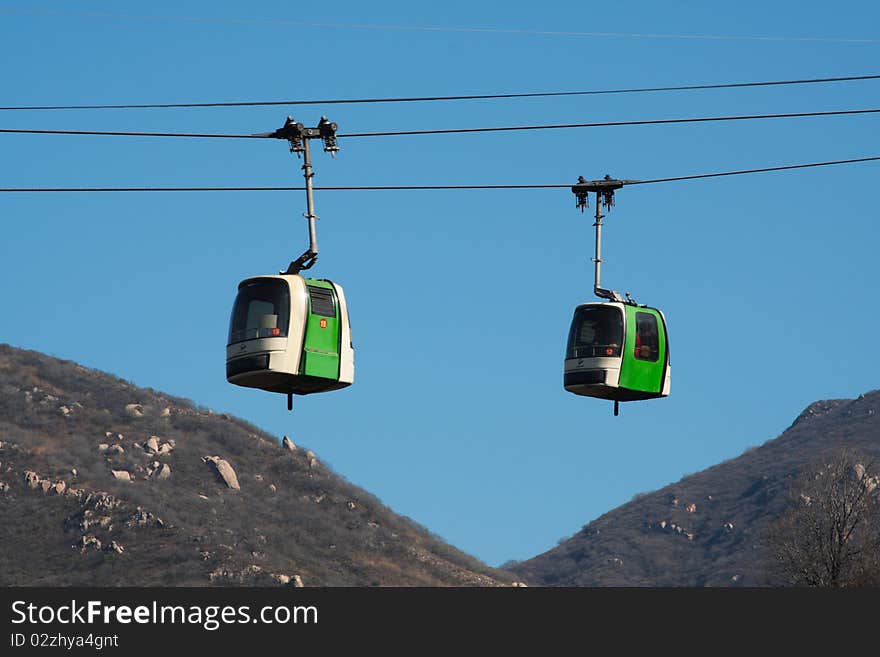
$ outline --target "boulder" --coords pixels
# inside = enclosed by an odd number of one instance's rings
[[[128,471],[122,470],[111,470],[112,476],[116,479],[122,481],[132,481],[131,475]]]
[[[63,495],[67,487],[66,483],[62,481],[56,483],[51,487],[50,491],[57,495]]]
[[[156,452],[160,455],[167,455],[171,453],[173,449],[172,443],[163,443]]]
[[[150,436],[147,441],[143,445],[143,449],[149,453],[153,454],[159,452],[159,442],[156,436]]]
[[[282,442],[282,447],[292,452],[297,451],[297,446],[290,440],[288,436],[284,435]]]
[[[171,475],[171,467],[167,464],[161,464],[158,468],[154,470],[152,474],[152,478],[159,480],[164,480],[168,479]]]
[[[128,527],[162,527],[166,524],[153,513],[145,510],[143,507],[137,507],[136,512],[127,520],[126,525]]]
[[[0,493],[4,493],[9,491],[9,485],[4,482],[0,481]]]
[[[316,459],[316,455],[312,450],[308,450],[305,455],[308,460]]]
[[[132,417],[137,418],[143,417],[145,413],[143,405],[134,403],[125,405],[125,411],[128,415]]]
[[[98,445],[98,450],[101,452],[105,452],[109,449],[109,445],[105,443],[103,443]]]
[[[96,526],[109,531],[112,531],[112,517],[108,516],[102,516],[93,518],[88,515],[91,511],[86,510],[83,519],[80,523],[80,529],[84,532],[88,531],[91,528]]]
[[[95,511],[110,511],[119,507],[123,503],[120,499],[113,496],[108,493],[99,491],[84,493],[85,496],[84,505],[88,506]]]
[[[68,487],[65,493],[65,497],[70,497],[78,499],[76,500],[81,500],[84,494],[84,493],[81,489],[71,488],[73,487]]]
[[[93,536],[82,536],[81,541],[80,539],[81,552],[85,552],[89,549],[101,550],[102,545],[100,540]]]
[[[300,575],[293,575],[291,579],[292,586],[296,588],[303,588],[304,586],[303,582]]]
[[[123,545],[119,543],[114,540],[104,548],[104,552],[113,552],[119,554],[123,553],[125,549]]]
[[[119,455],[124,453],[125,450],[124,450],[123,446],[118,444],[113,444],[115,445],[110,446],[108,450],[107,451],[111,453]]]
[[[270,492],[274,494],[275,493],[277,492],[277,487],[273,484],[272,483],[269,487]]]
[[[42,480],[39,482],[39,486],[43,494],[48,494],[53,487],[53,483],[48,480]]]
[[[31,489],[37,489],[39,486],[40,477],[34,472],[32,471],[25,471],[25,479],[27,486]]]
[[[308,463],[310,468],[317,468],[319,465],[319,461],[315,458],[314,457],[309,459],[309,463]]]
[[[240,486],[235,472],[231,465],[225,460],[218,456],[205,456],[202,460],[211,466],[218,478],[230,488],[236,490],[240,490]]]
[[[695,513],[697,510],[697,505],[693,503],[689,503],[685,508],[685,510],[689,513]]]

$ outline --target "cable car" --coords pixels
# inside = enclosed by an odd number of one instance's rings
[[[334,155],[339,149],[336,139],[337,125],[322,117],[317,127],[309,129],[289,116],[282,128],[262,136],[288,140],[291,153],[303,155],[304,162],[302,167],[306,190],[309,248],[280,274],[247,278],[240,283],[231,314],[226,357],[226,376],[229,383],[287,395],[287,410],[293,410],[293,395],[304,395],[341,389],[352,384],[354,377],[354,357],[348,311],[342,286],[325,279],[305,278],[299,272],[312,268],[318,258],[313,191],[310,139],[323,140],[324,151]]]
[[[616,402],[642,400],[668,396],[670,389],[669,349],[665,318],[661,310],[627,302],[593,302],[579,305],[575,310],[569,333],[564,368],[564,386],[567,391],[579,395],[611,400]]]
[[[354,355],[347,307],[342,286],[327,280],[284,274],[249,278],[240,283],[231,316],[227,349],[226,373],[228,381],[233,384],[287,394],[290,403],[292,394],[303,395],[340,389],[351,385],[354,377]]]
[[[614,203],[614,192],[633,181],[617,180],[607,176],[602,180],[586,181],[582,176],[571,189],[577,199],[577,206],[583,211],[587,206],[590,192],[596,195],[595,223],[594,294],[605,301],[584,303],[576,307],[570,327],[564,363],[564,389],[578,395],[614,401],[614,416],[618,415],[620,402],[642,400],[668,396],[670,391],[669,343],[665,318],[661,310],[636,303],[627,291],[625,300],[617,291],[601,287],[603,207],[610,210]]]

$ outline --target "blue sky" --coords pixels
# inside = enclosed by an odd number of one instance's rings
[[[628,405],[613,419],[609,403],[572,396],[562,389],[562,356],[572,308],[591,297],[592,224],[568,191],[318,192],[320,260],[313,273],[342,283],[349,299],[356,352],[356,383],[347,390],[299,399],[291,416],[281,397],[228,385],[223,374],[228,312],[240,279],[281,269],[307,246],[302,192],[231,194],[1,195],[0,341],[74,360],[243,418],[313,449],[335,470],[451,542],[492,564],[535,556],[615,505],[775,437],[811,400],[852,396],[877,387],[878,352],[859,338],[880,320],[876,294],[877,163],[623,189],[606,223],[604,283],[664,310],[671,333],[672,396]],[[574,90],[878,74],[880,8],[864,0],[836,13],[820,2],[662,3],[524,3],[348,3],[295,7],[291,3],[157,2],[147,6],[99,2],[0,2],[1,105],[254,100]],[[342,140],[338,158],[315,155],[316,185],[570,183],[578,177],[644,178],[879,155],[875,115],[790,120],[494,134]],[[264,132],[280,126],[288,113],[310,125],[326,113],[344,132],[642,119],[880,107],[880,81],[763,89],[454,103],[95,112],[0,112],[1,127],[232,132]],[[299,185],[300,165],[281,142],[1,135],[0,186]],[[576,36],[527,32],[586,32],[774,39]],[[355,25],[445,28],[436,30],[369,29]]]

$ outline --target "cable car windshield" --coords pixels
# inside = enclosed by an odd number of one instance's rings
[[[240,288],[233,307],[231,318],[228,345],[251,339],[273,337],[287,337],[290,307],[289,289],[287,283],[279,279],[264,279],[251,282]]]
[[[623,339],[623,323],[622,314],[617,307],[597,305],[581,307],[576,310],[569,335],[566,358],[620,357]]]

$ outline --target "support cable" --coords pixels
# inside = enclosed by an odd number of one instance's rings
[[[518,92],[508,93],[390,97],[282,100],[266,101],[226,101],[128,104],[107,104],[0,106],[0,111],[106,110],[203,108],[312,105],[439,102],[580,96],[648,93],[732,89],[863,81],[880,79],[880,74],[867,75],[725,83],[609,89],[544,92]]]

